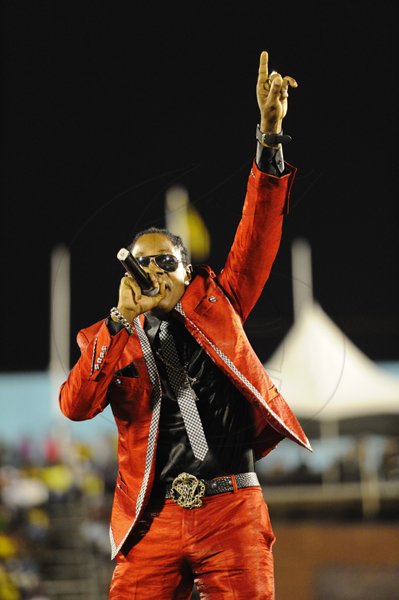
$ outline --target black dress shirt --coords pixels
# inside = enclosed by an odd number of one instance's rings
[[[254,471],[253,446],[253,430],[249,403],[221,371],[172,313],[170,320],[172,332],[181,363],[188,375],[191,386],[198,400],[197,406],[207,441],[209,450],[203,461],[194,457],[177,400],[168,379],[159,339],[160,320],[150,314],[146,315],[145,329],[154,353],[163,389],[156,464],[156,484],[171,483],[176,476],[183,472],[187,472],[204,479],[235,473]]]

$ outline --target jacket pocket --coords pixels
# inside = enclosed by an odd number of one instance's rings
[[[137,378],[138,376],[138,372],[136,367],[134,363],[133,362],[128,365],[120,369],[115,372],[115,376],[125,377],[132,378]]]
[[[151,388],[148,382],[139,377],[124,377],[115,375],[110,383],[107,396],[114,416],[118,421],[122,421],[126,424],[141,421],[147,421],[151,416],[153,406],[152,401]]]

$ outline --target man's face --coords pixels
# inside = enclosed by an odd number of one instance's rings
[[[146,272],[150,272],[155,275],[159,282],[164,281],[165,283],[166,295],[152,312],[157,315],[160,316],[172,310],[183,295],[186,287],[191,279],[191,271],[189,266],[184,266],[181,260],[181,254],[180,249],[176,248],[168,237],[162,234],[154,233],[142,235],[135,243],[132,249],[133,256],[137,258],[141,256],[150,256],[166,254],[171,254],[179,261],[177,269],[172,272],[168,272],[159,267],[152,258],[147,267],[142,267]]]

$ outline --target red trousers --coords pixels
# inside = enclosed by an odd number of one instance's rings
[[[109,599],[114,600],[185,600],[190,599],[194,581],[202,599],[211,600],[274,600],[274,581],[272,547],[275,538],[271,525],[267,508],[260,487],[250,487],[203,498],[203,505],[199,508],[189,509],[180,507],[171,499],[151,502],[137,526],[116,558],[117,562],[111,582]]]

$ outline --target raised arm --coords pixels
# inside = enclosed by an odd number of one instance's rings
[[[297,87],[297,82],[290,76],[282,76],[274,70],[269,76],[268,65],[268,53],[264,50],[260,56],[256,93],[260,115],[260,126],[257,132],[258,145],[256,158],[249,177],[246,196],[241,219],[236,232],[235,237],[224,267],[218,277],[219,284],[223,287],[244,322],[258,299],[268,278],[280,244],[284,212],[287,212],[289,193],[296,170],[289,165],[284,165],[282,153],[282,143],[289,140],[289,136],[283,136],[282,124],[288,108],[288,87]]]

